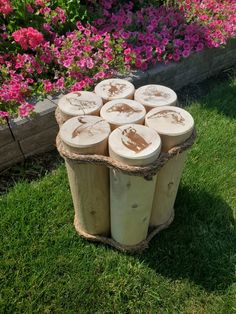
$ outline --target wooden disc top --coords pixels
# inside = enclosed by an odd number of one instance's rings
[[[127,99],[119,99],[117,100],[113,100],[106,103],[101,109],[100,114],[105,120],[114,125],[120,126],[121,125],[135,123],[139,123],[140,121],[144,121],[144,120],[146,113],[144,106],[137,102],[133,100]]]
[[[92,92],[84,91],[79,91],[77,92],[73,92],[65,95],[60,99],[58,104],[59,108],[62,112],[62,113],[66,114],[70,116],[76,116],[80,115],[91,114],[94,112],[99,111],[101,107],[103,104],[102,100],[99,96]]]
[[[135,88],[133,84],[126,80],[120,79],[106,79],[97,84],[95,88],[95,93],[99,96],[105,101],[107,101],[115,99],[120,99],[124,98],[133,99]]]
[[[182,135],[188,133],[192,131],[194,127],[194,121],[191,115],[185,110],[181,108],[177,107],[169,106],[164,106],[166,107],[152,109],[146,116],[145,123],[148,127],[155,129],[160,135],[177,136]]]
[[[116,160],[120,161],[128,165],[136,165],[142,166],[147,165],[151,163],[158,158],[161,148],[161,141],[160,137],[155,130],[149,128],[145,126],[136,124],[128,124],[115,129],[110,135],[108,140],[109,146],[109,155]]]
[[[70,119],[65,122],[62,126],[60,130],[60,135],[63,142],[72,147],[79,148],[84,148],[96,145],[104,141],[109,135],[110,131],[110,127],[108,123],[100,117],[94,116],[79,116]]]
[[[146,85],[139,88],[135,91],[134,99],[142,104],[148,108],[153,108],[161,106],[171,105],[175,105],[177,100],[177,96],[175,92],[171,89],[167,87],[160,85]]]

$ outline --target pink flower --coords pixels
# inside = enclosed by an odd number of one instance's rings
[[[65,82],[64,77],[59,78],[56,82],[55,85],[55,86],[58,90],[59,88],[59,90],[64,88],[64,84]]]
[[[29,28],[22,28],[14,32],[12,35],[15,41],[21,45],[22,49],[26,49],[30,48],[34,49],[40,44],[44,41],[43,35],[35,29],[31,27],[27,27]]]
[[[124,55],[126,56],[130,55],[131,51],[131,48],[128,48],[124,50]]]
[[[1,118],[5,118],[9,116],[9,113],[5,111],[1,111],[0,109],[0,116]]]
[[[94,75],[94,78],[95,80],[102,79],[105,77],[105,72],[102,71],[97,73]]]
[[[89,29],[85,29],[84,33],[88,38],[91,34],[91,31]]]
[[[45,80],[43,81],[44,87],[44,89],[46,93],[50,93],[54,88],[53,84],[49,81],[51,80]]]
[[[85,29],[81,22],[79,20],[76,24],[76,26],[79,31],[83,31]]]
[[[82,90],[86,84],[87,83],[83,80],[81,81],[76,83],[72,86],[70,90],[71,92],[78,91]]]
[[[208,15],[204,14],[199,16],[200,20],[205,21],[209,19]]]
[[[180,60],[180,55],[178,54],[173,54],[173,59],[176,63],[177,62]]]
[[[201,42],[200,41],[197,45],[196,50],[198,52],[203,50],[204,48],[204,44]]]
[[[186,58],[190,55],[190,51],[188,50],[183,50],[182,55],[185,59]]]
[[[165,38],[162,40],[162,44],[165,46],[168,45],[169,41],[167,38]]]
[[[35,4],[38,6],[44,7],[45,6],[45,2],[42,0],[35,0]]]
[[[10,14],[13,10],[12,5],[11,7],[11,2],[8,0],[0,0],[0,13],[5,14],[3,15],[7,15]]]
[[[34,13],[34,11],[33,7],[29,4],[28,5],[27,3],[26,8],[29,13]]]
[[[65,11],[59,7],[58,6],[55,10],[56,14],[57,12],[58,20],[62,22],[60,23],[64,23],[66,22],[66,18]]]
[[[173,20],[171,24],[172,24],[172,27],[176,27],[178,24],[177,20]]]
[[[49,32],[51,31],[51,27],[48,23],[44,23],[43,25],[43,29]]]
[[[93,58],[89,58],[86,60],[86,64],[87,68],[92,69],[94,67],[94,63],[92,59]]]
[[[124,59],[125,61],[125,63],[130,63],[132,59],[131,57],[126,55]]]
[[[33,111],[34,107],[31,103],[30,105],[29,103],[24,101],[25,102],[22,102],[20,107],[19,108],[19,114],[22,118],[23,117],[29,116],[32,111]]]
[[[86,67],[86,60],[87,59],[83,58],[81,59],[77,62],[77,66],[83,69],[84,68]]]

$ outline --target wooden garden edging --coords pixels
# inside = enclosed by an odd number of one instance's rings
[[[20,161],[24,161],[28,157],[38,153],[49,151],[55,148],[56,135],[58,131],[58,126],[56,122],[54,113],[57,106],[58,97],[49,97],[43,101],[36,102],[36,107],[37,117],[29,119],[17,119],[11,122],[10,127],[6,126],[0,126],[0,171]],[[233,66],[236,62],[236,38],[229,40],[225,47],[206,49],[201,52],[193,54],[177,63],[170,63],[166,65],[160,64],[146,71],[132,71],[126,79],[132,82],[136,88],[142,85],[149,84],[158,84],[165,85],[175,90],[177,90],[192,83],[197,83],[222,71]]]

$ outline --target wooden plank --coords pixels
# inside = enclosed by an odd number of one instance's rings
[[[36,154],[48,151],[55,149],[55,144],[56,136],[58,132],[58,125],[54,125],[54,126],[43,130],[43,131],[39,132],[20,141],[20,146],[25,157],[27,157]]]
[[[14,139],[11,132],[10,133],[10,129],[9,129],[8,125],[0,125],[0,147],[4,147],[3,146],[11,143],[15,140]]]
[[[12,165],[18,162],[23,161],[24,161],[24,158],[20,149],[19,144],[17,141],[14,141],[10,143],[1,147],[0,150],[0,170],[3,170]]]
[[[36,105],[36,110],[37,116],[33,118],[19,118],[14,120],[11,126],[11,128],[15,138],[16,139],[20,141],[44,131],[46,129],[48,129],[56,126],[55,113],[55,111],[56,105],[54,104],[50,101],[46,99],[46,100],[38,102]]]

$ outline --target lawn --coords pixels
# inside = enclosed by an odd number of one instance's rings
[[[188,102],[187,109],[194,117],[198,133],[198,140],[190,152],[175,205],[176,216],[172,225],[153,239],[148,250],[141,254],[131,255],[122,253],[104,245],[92,244],[78,237],[73,226],[73,210],[65,168],[62,161],[58,163],[55,169],[36,179],[41,167],[32,169],[34,180],[16,180],[15,184],[2,194],[0,206],[1,218],[1,302],[0,313],[161,313],[217,313],[228,314],[236,312],[236,280],[235,276],[236,254],[236,233],[235,229],[236,207],[235,189],[236,181],[235,175],[236,163],[235,123],[236,105],[236,75],[231,75],[230,79],[203,84],[205,89],[209,89],[207,94]],[[190,95],[198,90],[192,89]],[[53,157],[58,160],[57,156],[54,152]],[[22,173],[27,170],[19,168]]]

